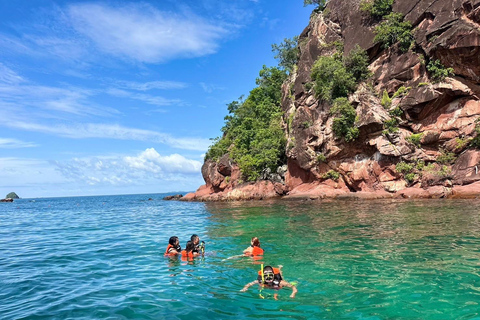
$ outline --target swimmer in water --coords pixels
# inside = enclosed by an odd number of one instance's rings
[[[261,288],[268,288],[276,290],[279,290],[284,287],[288,287],[292,289],[292,294],[291,292],[290,298],[294,298],[297,292],[296,287],[283,279],[281,271],[282,266],[279,266],[279,268],[274,268],[270,266],[263,267],[263,264],[262,267],[258,274],[257,280],[251,282],[245,285],[241,290],[241,292],[246,292],[250,286],[258,283]],[[277,300],[277,293],[274,294],[274,299]],[[264,297],[260,295],[262,298]]]

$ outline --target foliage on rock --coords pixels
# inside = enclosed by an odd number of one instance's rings
[[[215,142],[206,153],[205,159],[217,160],[222,154],[229,153],[231,158],[237,163],[245,179],[251,181],[258,179],[264,169],[269,168],[274,171],[276,167],[284,162],[285,137],[281,125],[281,111],[280,107],[281,93],[281,85],[287,76],[285,71],[275,67],[269,68],[264,66],[256,83],[258,87],[254,88],[246,99],[232,102],[228,106],[229,115],[225,116],[225,125],[222,129],[223,136],[214,140]]]
[[[334,115],[332,127],[334,134],[338,137],[344,138],[347,143],[354,140],[358,137],[359,133],[359,129],[355,127],[356,111],[353,106],[349,103],[347,98],[341,97],[343,98],[337,98],[334,102],[332,109],[330,110],[330,114]]]
[[[403,15],[399,13],[390,13],[389,15],[385,16],[384,20],[375,28],[375,34],[374,43],[380,43],[384,49],[388,48],[397,43],[398,41],[400,49],[404,52],[408,51],[413,43],[414,39],[412,32],[412,27],[411,23],[407,21],[403,21]]]

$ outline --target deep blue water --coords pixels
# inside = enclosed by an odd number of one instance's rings
[[[0,319],[480,319],[480,202],[471,200],[385,201],[268,202],[194,203],[161,200],[164,194],[35,199],[21,199],[11,203],[0,203]],[[297,282],[299,292],[294,299],[289,299],[290,289],[280,289],[278,302],[272,298],[274,292],[253,286],[245,294],[238,291],[247,283],[255,279],[261,264],[282,265],[285,280]],[[182,247],[193,232],[208,244],[206,256],[189,262],[162,256],[169,237],[175,235],[180,238]],[[247,247],[252,236],[258,236],[266,253],[262,260],[236,256]]]

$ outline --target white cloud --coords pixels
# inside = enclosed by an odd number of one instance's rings
[[[154,81],[142,83],[126,81],[121,81],[117,83],[121,87],[128,89],[140,91],[146,91],[154,89],[168,90],[177,89],[182,89],[187,87],[187,84],[182,82],[168,81]]]
[[[0,149],[7,149],[24,148],[37,147],[38,145],[34,143],[29,142],[25,142],[20,140],[8,138],[0,138]]]
[[[116,110],[108,107],[101,107],[88,100],[91,96],[97,94],[97,91],[75,87],[65,88],[44,86],[28,84],[28,83],[22,84],[0,83],[0,107],[8,104],[16,108],[15,113],[19,114],[24,113],[31,116],[32,110],[38,111],[41,110],[61,112],[65,114],[80,115],[109,116],[120,113]]]
[[[12,84],[17,84],[24,81],[24,79],[15,72],[1,63],[0,64],[0,83]]]
[[[69,6],[68,11],[72,25],[76,30],[90,39],[103,51],[109,54],[128,58],[143,62],[156,63],[178,58],[202,56],[216,52],[219,40],[226,34],[226,30],[219,26],[208,22],[199,17],[192,14],[182,16],[169,12],[162,12],[148,5],[132,5],[121,7],[109,7],[104,4],[76,4]]]
[[[182,104],[182,101],[178,99],[169,99],[159,96],[154,96],[141,93],[133,93],[125,90],[114,88],[112,88],[105,91],[109,94],[113,96],[138,100],[146,103],[152,105],[160,106],[177,105]]]
[[[188,150],[205,151],[211,143],[208,139],[198,138],[176,138],[164,133],[149,130],[130,128],[118,125],[89,123],[82,123],[60,124],[48,125],[24,121],[11,118],[8,122],[0,123],[0,126],[55,135],[70,138],[80,139],[91,138],[97,138],[123,140],[146,141],[165,144],[175,148]]]
[[[103,156],[87,158],[75,158],[66,162],[54,161],[52,163],[56,168],[65,178],[91,185],[117,185],[140,184],[146,181],[155,180],[163,180],[188,179],[188,176],[199,176],[202,164],[200,161],[188,159],[181,155],[175,154],[164,156],[160,155],[154,148],[149,148],[139,154],[132,156]]]
[[[203,90],[207,93],[211,93],[218,90],[223,90],[226,88],[213,84],[207,84],[203,82],[201,82],[199,83]]]

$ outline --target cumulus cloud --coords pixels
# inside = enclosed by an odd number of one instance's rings
[[[148,180],[167,180],[188,179],[189,176],[199,176],[202,163],[196,160],[188,159],[181,155],[175,154],[164,156],[160,155],[154,148],[149,148],[144,151],[134,156],[105,156],[86,158],[75,158],[67,162],[56,161],[52,162],[60,173],[68,179],[84,182],[89,185],[105,184],[110,185],[117,185],[138,184]]]
[[[180,15],[169,12],[162,12],[146,4],[120,7],[110,7],[103,4],[85,3],[71,5],[67,11],[74,28],[80,33],[92,40],[100,50],[106,53],[132,59],[143,62],[154,63],[164,62],[175,58],[194,57],[206,55],[216,52],[219,40],[226,34],[226,30],[221,27],[192,14]]]

